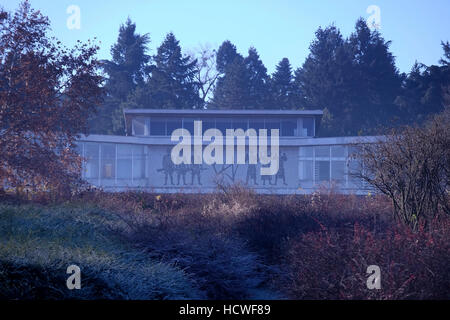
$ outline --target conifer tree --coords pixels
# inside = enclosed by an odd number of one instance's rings
[[[341,119],[345,117],[345,113],[350,111],[349,107],[352,100],[352,63],[350,54],[343,38],[339,30],[334,26],[330,26],[324,29],[320,28],[316,31],[316,37],[310,45],[310,53],[301,68],[296,70],[294,84],[296,101],[301,102],[302,107],[308,109],[317,109],[324,110],[330,117],[323,119],[321,130],[324,135],[346,134],[347,128],[344,128],[343,123],[331,123],[332,119]]]
[[[237,55],[232,63],[227,65],[224,76],[218,79],[217,85],[214,92],[214,97],[211,106],[218,109],[248,109],[250,102],[250,92],[249,85],[250,81],[248,72],[243,58],[239,55]]]
[[[143,86],[139,86],[136,90],[123,105],[124,108],[151,108],[174,109],[190,109],[199,107],[203,104],[199,96],[199,84],[195,80],[197,61],[187,56],[183,56],[179,42],[176,38],[173,33],[168,33],[163,42],[157,50],[157,54],[153,58],[155,64],[150,69],[150,75],[147,81]]]
[[[90,119],[90,133],[116,134],[124,134],[123,114],[120,105],[127,99],[128,95],[134,91],[136,87],[143,84],[149,63],[151,58],[147,53],[147,46],[150,41],[149,34],[136,34],[136,25],[128,18],[124,25],[120,26],[117,42],[112,46],[111,51],[112,59],[102,61],[104,70],[107,75],[107,80],[105,86],[107,97],[95,116]]]
[[[269,90],[269,77],[267,74],[267,70],[260,58],[257,50],[252,46],[248,51],[248,56],[244,59],[244,63],[248,74],[248,86],[249,104],[245,109],[257,109],[272,108],[274,107],[269,105],[271,104]]]
[[[403,83],[402,93],[396,98],[396,104],[400,106],[401,110],[401,115],[404,123],[423,123],[432,114],[439,113],[449,105],[450,99],[450,44],[442,42],[442,46],[444,51],[444,56],[440,61],[440,65],[434,65],[428,66],[416,62],[414,66]]]
[[[284,109],[288,109],[295,108],[293,97],[293,81],[292,68],[290,63],[287,58],[283,58],[276,67],[276,71],[273,73],[271,81],[271,90],[270,90],[274,104],[274,108]]]
[[[348,39],[344,39],[338,29],[333,26],[318,29],[316,36],[310,47],[310,53],[302,67],[296,71],[295,82],[296,92],[304,98],[303,103],[305,108],[324,109],[326,114],[321,131],[324,135],[343,135],[374,134],[379,126],[389,126],[395,124],[394,120],[399,116],[399,110],[395,103],[395,98],[399,94],[403,77],[398,71],[395,65],[395,59],[389,50],[390,42],[384,40],[378,31],[371,31],[362,18],[356,22],[355,30]]]
[[[238,53],[237,52],[235,45],[233,45],[229,40],[225,40],[219,48],[217,52],[216,61],[216,67],[218,72],[222,74],[224,74],[226,70],[227,66],[234,62],[234,60],[238,57],[242,58],[242,56]]]
[[[390,41],[385,41],[381,35],[377,30],[370,30],[364,19],[360,18],[356,23],[355,30],[349,37],[348,42],[352,56],[353,64],[353,75],[355,80],[353,89],[355,93],[354,98],[354,103],[353,118],[355,122],[359,123],[360,129],[395,125],[395,121],[399,115],[398,108],[394,103],[396,98],[400,92],[402,81],[402,77],[398,72],[393,54],[389,51]],[[366,133],[374,133],[369,130]]]

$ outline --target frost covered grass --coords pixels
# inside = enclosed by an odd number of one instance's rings
[[[109,299],[175,299],[198,298],[202,295],[195,289],[191,280],[183,270],[167,263],[154,260],[119,239],[110,231],[110,227],[121,223],[116,216],[105,211],[88,205],[75,205],[71,204],[50,206],[34,205],[0,205],[0,297],[8,299],[32,299],[36,298],[57,299],[65,299],[69,298],[84,299],[98,298]],[[71,263],[81,267],[82,290],[68,290],[66,286],[66,269]]]

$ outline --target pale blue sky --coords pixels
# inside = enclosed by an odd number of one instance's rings
[[[95,37],[101,40],[100,58],[108,58],[111,45],[116,41],[119,25],[125,21],[128,16],[135,22],[139,33],[149,33],[151,37],[150,53],[154,53],[167,32],[172,31],[180,41],[182,49],[191,49],[208,42],[212,47],[218,47],[226,38],[234,43],[244,56],[250,46],[255,46],[270,73],[276,65],[283,57],[288,57],[294,68],[300,67],[308,53],[308,47],[318,27],[334,23],[346,37],[352,32],[356,19],[361,16],[366,18],[371,15],[365,11],[371,5],[379,6],[381,15],[381,32],[386,40],[392,40],[391,50],[397,58],[397,65],[402,72],[408,72],[415,60],[428,64],[436,64],[442,55],[441,40],[450,40],[450,0],[338,0],[224,0],[220,1],[208,0],[135,0],[117,1],[95,0],[32,0],[31,5],[50,17],[54,35],[70,47],[79,39],[83,41]],[[69,15],[66,11],[70,5],[77,5],[81,12],[81,29],[67,29],[66,22]],[[0,5],[9,10],[15,9],[20,0],[0,0]]]

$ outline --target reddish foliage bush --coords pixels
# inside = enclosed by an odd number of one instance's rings
[[[439,225],[435,224],[432,229],[413,232],[409,229],[400,225],[392,227],[383,234],[376,234],[355,223],[353,230],[343,229],[324,229],[319,232],[312,232],[304,235],[298,240],[293,241],[287,260],[289,273],[285,283],[287,292],[291,298],[300,299],[450,299],[450,293],[450,229],[450,221],[447,219]],[[366,285],[367,276],[366,272],[369,265],[378,265],[381,270],[381,290],[369,290]]]

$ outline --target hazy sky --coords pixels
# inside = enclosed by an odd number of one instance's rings
[[[110,48],[117,38],[119,25],[125,21],[128,16],[135,22],[139,33],[149,33],[151,38],[150,53],[154,54],[167,32],[172,31],[179,40],[183,50],[189,50],[207,43],[216,48],[227,38],[237,46],[238,51],[246,56],[249,46],[255,46],[270,73],[284,56],[288,58],[295,69],[301,65],[307,56],[309,45],[318,27],[334,23],[341,31],[345,37],[351,33],[358,17],[368,18],[374,13],[367,13],[368,6],[375,5],[380,9],[380,30],[386,40],[392,40],[391,50],[397,58],[397,65],[402,72],[408,72],[413,64],[417,60],[426,64],[436,64],[442,55],[441,40],[450,40],[450,0],[444,0],[315,0],[224,0],[220,1],[208,0],[124,0],[120,1],[92,0],[31,0],[32,7],[39,9],[50,18],[54,35],[70,47],[78,39],[83,41],[96,36],[101,42],[100,58],[110,58]],[[68,29],[67,20],[72,15],[66,12],[70,5],[78,6],[80,10],[80,29]],[[9,10],[15,9],[20,0],[0,0],[0,5]]]

